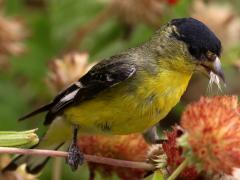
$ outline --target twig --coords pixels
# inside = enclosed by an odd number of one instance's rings
[[[102,157],[93,155],[89,155],[85,154],[84,157],[86,161],[91,162],[103,164],[113,166],[123,167],[137,169],[153,170],[155,169],[153,165],[143,162],[137,162],[122,160],[115,159]],[[0,147],[0,154],[23,154],[41,156],[61,157],[66,157],[68,156],[68,152],[50,150],[30,149],[10,148],[4,147]]]

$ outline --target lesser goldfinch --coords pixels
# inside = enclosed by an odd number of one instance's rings
[[[69,154],[67,161],[72,169],[76,169],[81,161],[83,156],[76,144],[77,139],[77,135],[90,134],[126,134],[139,132],[143,132],[147,129],[153,126],[166,116],[173,107],[178,103],[186,88],[193,73],[200,69],[208,74],[213,73],[224,81],[224,76],[219,58],[221,54],[221,42],[211,30],[201,22],[192,18],[183,18],[179,19],[175,19],[164,25],[155,33],[151,39],[139,46],[125,51],[119,54],[103,60],[96,65],[88,72],[76,82],[58,94],[50,103],[19,119],[22,120],[42,112],[47,112],[44,124],[49,125],[49,129],[38,145],[33,148],[46,149],[58,149],[66,142],[72,139],[72,142],[68,150]],[[30,173],[38,173],[46,163],[48,159],[47,157],[36,157],[28,155],[21,155],[14,160],[3,170],[14,170],[21,164],[26,163],[26,170]]]

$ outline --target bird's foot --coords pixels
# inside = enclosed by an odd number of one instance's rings
[[[74,126],[73,131],[73,141],[71,145],[69,147],[68,151],[68,155],[66,159],[66,163],[71,167],[72,171],[73,171],[77,170],[78,166],[83,164],[84,160],[84,154],[82,153],[77,145],[77,138],[78,130],[78,126]]]
[[[68,151],[68,155],[66,161],[67,164],[71,167],[72,171],[73,171],[77,170],[78,166],[82,165],[84,161],[84,155],[80,150],[76,143],[72,143],[69,148]]]

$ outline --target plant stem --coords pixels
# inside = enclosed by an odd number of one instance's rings
[[[188,160],[186,159],[176,168],[178,169],[174,169],[176,170],[170,175],[171,176],[166,179],[168,180],[175,180],[178,176],[186,167],[188,163]]]
[[[122,160],[115,159],[102,157],[93,155],[89,155],[85,154],[84,157],[86,161],[103,164],[113,166],[123,167],[137,169],[153,170],[156,168],[152,165],[144,162],[137,162]],[[66,157],[68,156],[68,152],[50,150],[30,149],[10,148],[4,147],[0,147],[0,154],[22,154],[33,155],[42,156],[61,157]]]
[[[62,174],[62,158],[56,157],[55,157],[53,162],[52,173],[52,180],[61,180]]]

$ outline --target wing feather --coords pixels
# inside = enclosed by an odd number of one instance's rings
[[[105,60],[96,65],[85,75],[79,79],[78,84],[82,84],[78,88],[67,92],[64,96],[60,95],[54,100],[54,104],[49,110],[46,117],[44,124],[47,125],[51,123],[57,115],[61,114],[65,108],[76,105],[86,100],[92,99],[100,92],[117,84],[127,79],[133,75],[136,71],[136,67],[127,60],[120,58],[115,57],[115,59],[112,58],[108,60]]]
[[[82,77],[75,83],[71,85],[67,88],[61,92],[54,98],[52,102],[28,114],[20,119],[21,120],[28,118],[42,112],[47,111],[44,123],[45,125],[49,125],[55,118],[57,116],[61,115],[64,110],[70,106],[76,105],[86,100],[92,99],[99,93],[104,90],[113,86],[133,76],[136,71],[136,67],[131,61],[127,55],[117,55],[119,56],[114,56],[107,60],[103,60],[92,68],[87,74]]]

